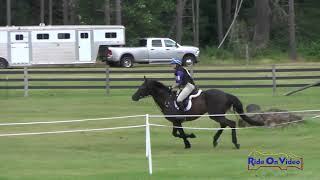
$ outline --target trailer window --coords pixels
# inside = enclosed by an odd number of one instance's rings
[[[117,33],[115,32],[109,32],[105,33],[105,38],[117,38]]]
[[[70,33],[58,33],[58,39],[70,39]]]
[[[152,47],[162,47],[162,45],[161,40],[152,40]]]
[[[23,40],[23,35],[21,34],[17,34],[15,37],[16,40]]]
[[[49,39],[49,34],[37,34],[37,39],[41,40],[45,39]]]
[[[88,33],[80,33],[81,40],[82,39],[88,39],[89,35],[88,37]]]

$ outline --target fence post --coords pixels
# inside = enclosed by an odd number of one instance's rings
[[[26,67],[24,67],[24,97],[28,97],[28,90],[29,86],[28,81],[28,68]]]
[[[149,146],[148,148],[149,144],[149,138],[150,136],[149,131],[148,127],[149,129],[148,123],[149,125],[148,119],[148,117],[149,119],[148,114],[146,114],[146,144],[145,142],[146,146],[146,158],[149,158]]]
[[[106,87],[105,85],[106,93],[107,97],[110,93],[110,67],[107,63],[106,66],[106,81],[105,79]]]
[[[244,50],[246,50],[245,54],[246,58],[246,65],[249,65],[250,58],[249,53],[249,47],[247,43],[245,47],[246,49]]]
[[[6,76],[6,98],[7,100],[9,95],[8,88],[8,84],[9,78],[10,77]]]
[[[273,90],[273,96],[277,95],[276,94],[276,85],[277,87],[276,82],[276,69],[275,65],[272,65],[272,76]]]
[[[148,164],[149,170],[149,174],[152,175],[152,162],[151,147],[150,129],[149,118],[149,114],[146,114],[146,154],[148,158]]]

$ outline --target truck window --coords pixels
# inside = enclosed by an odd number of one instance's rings
[[[162,45],[161,40],[152,40],[152,47],[162,47]]]
[[[176,45],[176,43],[174,41],[170,40],[164,40],[165,46],[168,47],[175,47]]]
[[[139,42],[138,46],[141,47],[146,47],[147,45],[147,40],[145,39],[140,39]]]

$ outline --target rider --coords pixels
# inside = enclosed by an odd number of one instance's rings
[[[172,58],[171,63],[171,64],[175,65],[173,67],[175,70],[176,84],[171,88],[178,88],[181,90],[177,98],[177,104],[179,108],[180,111],[184,112],[184,108],[185,109],[183,101],[190,95],[195,88],[195,84],[193,79],[189,73],[182,65],[182,61],[179,59]]]

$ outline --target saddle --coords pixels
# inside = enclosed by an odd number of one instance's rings
[[[190,110],[192,106],[192,99],[197,97],[200,96],[201,92],[202,94],[202,90],[196,88],[196,89],[191,92],[193,93],[189,93],[191,94],[183,101],[185,109],[184,110],[185,112]],[[174,104],[176,109],[180,109],[179,108],[177,104],[176,100],[175,99]],[[179,95],[178,93],[177,96]]]

